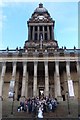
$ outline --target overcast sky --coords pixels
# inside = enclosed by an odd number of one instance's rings
[[[0,49],[6,49],[7,47],[7,46],[11,49],[18,47],[16,46],[24,48],[23,47],[25,42],[28,38],[27,23],[27,22],[36,8],[40,2],[42,2],[44,7],[46,8],[55,22],[55,29],[54,27],[55,35],[55,40],[59,41],[58,42],[59,47],[66,46],[68,48],[73,48],[75,45],[78,49],[78,2],[54,2],[50,1],[45,2],[40,0],[40,1],[38,0],[38,2],[31,2],[31,0],[26,2],[23,0],[23,2],[20,0],[16,0],[16,2],[14,2],[11,0],[5,0],[5,2],[1,3],[0,8],[1,9],[0,12],[0,44]]]

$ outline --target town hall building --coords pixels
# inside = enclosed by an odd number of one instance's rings
[[[14,50],[8,48],[5,50],[0,50],[0,99],[6,100],[10,98],[14,93],[14,97],[16,101],[23,97],[27,98],[32,97],[48,96],[56,98],[60,100],[66,99],[66,93],[69,93],[69,96],[74,98],[72,99],[78,99],[79,97],[78,90],[79,90],[80,70],[80,62],[79,58],[80,54],[80,49],[76,49],[76,47],[72,46],[75,48],[71,49],[67,49],[66,47],[59,48],[58,42],[55,38],[54,28],[55,26],[55,19],[51,18],[50,14],[46,8],[45,7],[44,8],[42,3],[39,4],[39,5],[34,11],[31,17],[27,22],[28,28],[28,40],[25,41],[23,48],[17,48]]]

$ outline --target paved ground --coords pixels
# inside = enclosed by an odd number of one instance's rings
[[[79,105],[77,101],[76,100],[72,101],[74,100],[70,100],[69,103],[69,110],[68,107],[67,101],[63,102],[60,102],[56,110],[54,111],[56,112],[52,112],[46,113],[44,114],[44,118],[78,118],[78,113],[79,115],[78,111],[79,113],[78,109],[78,105]],[[31,118],[34,116],[31,114],[26,113],[28,112],[17,112],[17,107],[19,103],[18,101],[14,101],[13,114],[14,115],[11,115],[12,107],[12,101],[3,101],[2,104],[2,114],[3,118]]]

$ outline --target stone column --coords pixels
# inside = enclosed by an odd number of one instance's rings
[[[48,40],[50,40],[50,33],[49,26],[47,26],[47,28]]]
[[[49,96],[49,81],[48,68],[48,62],[46,61],[44,62],[45,66],[45,96]]]
[[[2,69],[0,82],[0,100],[2,100],[3,96],[2,98],[2,93],[3,87],[4,79],[6,68],[6,62],[3,62],[2,65]]]
[[[38,41],[39,39],[39,32],[40,34],[39,29],[39,25],[38,28]]]
[[[61,89],[60,82],[59,69],[59,61],[55,61],[55,79],[54,83],[55,87],[54,85],[55,92],[54,90],[55,96],[59,101],[61,101]]]
[[[26,77],[27,67],[27,63],[25,62],[23,62],[23,73],[22,86],[21,97],[25,97],[26,84]]]
[[[32,40],[34,40],[34,33],[35,27],[33,26],[32,36]]]
[[[16,62],[13,62],[13,70],[12,70],[12,80],[15,81],[16,78],[15,78],[16,77]],[[15,84],[13,90],[15,90]],[[15,95],[18,93],[15,93]],[[16,92],[16,91],[15,91]]]
[[[43,28],[43,41],[44,39],[44,34],[45,36],[44,29],[44,25]]]
[[[28,98],[28,71],[26,74],[26,84],[25,93],[25,97]]]
[[[34,65],[34,75],[33,88],[33,96],[37,96],[37,62],[35,60]]]
[[[77,67],[77,71],[78,81],[78,101],[80,105],[80,62],[78,60],[76,66]]]
[[[67,76],[67,80],[71,80],[70,69],[70,61],[66,61],[66,68]]]
[[[13,67],[12,76],[12,80],[15,80],[16,74],[16,62],[13,62]]]
[[[80,65],[79,61],[77,61],[76,67],[77,69],[77,73],[80,81]]]

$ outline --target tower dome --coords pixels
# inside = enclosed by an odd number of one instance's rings
[[[44,8],[42,2],[41,4],[40,2],[39,7],[37,7],[34,11],[34,13],[44,13],[48,12],[46,8]]]

